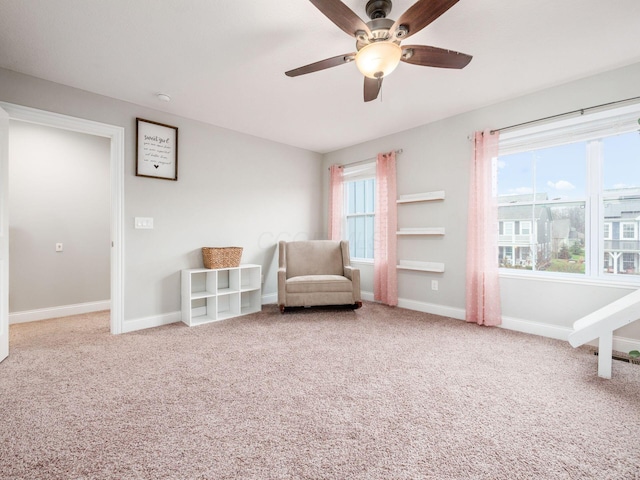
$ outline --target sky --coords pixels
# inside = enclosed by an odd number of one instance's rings
[[[546,192],[549,199],[577,200],[585,198],[587,177],[587,142],[575,143],[498,157],[498,195],[505,195],[533,193],[535,187],[536,193]],[[603,163],[603,181],[605,190],[634,187],[640,187],[640,132],[631,132],[602,139]],[[534,184],[534,167],[535,168],[535,186]]]

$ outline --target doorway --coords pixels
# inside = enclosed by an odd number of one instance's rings
[[[9,228],[10,244],[9,259],[10,267],[9,288],[10,324],[47,319],[110,309],[110,279],[109,168],[110,138],[13,120],[9,124]]]
[[[14,120],[104,137],[109,139],[109,151],[110,229],[111,244],[110,263],[110,294],[111,302],[110,329],[112,334],[122,333],[123,329],[124,306],[123,277],[124,267],[123,262],[124,256],[123,233],[124,183],[124,128],[92,121],[21,106],[0,102],[0,109],[7,113],[10,120]],[[0,313],[0,320],[3,324],[4,328],[8,328],[8,313],[5,305]],[[8,290],[8,282],[2,282],[3,296]],[[6,205],[7,201],[6,190],[2,195],[1,201]]]

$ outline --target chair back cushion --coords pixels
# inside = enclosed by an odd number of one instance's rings
[[[315,240],[313,241],[307,241],[287,242],[286,247],[286,258],[287,278],[304,275],[344,275],[342,252],[339,241],[321,240]]]

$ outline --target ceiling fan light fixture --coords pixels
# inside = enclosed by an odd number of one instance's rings
[[[402,50],[398,44],[387,41],[377,41],[369,44],[360,49],[356,55],[355,61],[358,69],[365,76],[371,78],[381,78],[391,73],[397,66],[401,60]]]

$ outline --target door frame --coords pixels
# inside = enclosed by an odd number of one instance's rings
[[[18,105],[0,101],[0,107],[8,113],[10,120],[16,120],[98,136],[110,138],[110,222],[111,244],[110,267],[110,301],[111,305],[110,318],[110,330],[112,334],[119,334],[123,332],[124,317],[124,171],[125,155],[124,146],[125,128],[121,127]]]
[[[9,321],[8,306],[9,292],[8,257],[9,251],[8,234],[9,230],[8,223],[8,160],[9,150],[8,146],[9,132],[9,116],[7,112],[0,108],[0,287],[0,362],[6,359],[9,353]]]

